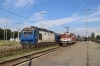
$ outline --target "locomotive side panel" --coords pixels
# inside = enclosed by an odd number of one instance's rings
[[[76,43],[76,36],[74,34],[72,37],[72,43]]]
[[[54,33],[50,33],[50,32],[39,31],[39,33],[40,35],[39,35],[38,43],[41,43],[41,42],[55,42],[55,34]],[[41,36],[41,37],[40,37]],[[41,38],[41,39],[40,39]]]

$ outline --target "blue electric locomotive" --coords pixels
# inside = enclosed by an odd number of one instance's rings
[[[24,45],[28,44],[32,44],[30,45],[46,42],[44,43],[51,42],[59,42],[59,38],[60,34],[55,33],[52,31],[45,29],[38,28],[34,26],[26,28],[24,28],[22,30],[20,36],[20,44]]]

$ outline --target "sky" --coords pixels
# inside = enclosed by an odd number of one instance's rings
[[[69,27],[69,32],[74,33],[77,35],[84,36],[86,36],[86,25],[87,27],[87,34],[88,36],[91,35],[92,32],[96,33],[100,33],[100,0],[0,0],[0,28],[5,29],[3,28],[8,28],[12,30],[13,31],[17,31],[17,30],[21,31],[23,28],[33,26],[39,27],[40,28],[44,28],[53,31],[57,33],[62,33],[66,32],[67,28],[64,27]],[[87,25],[86,23],[87,21]]]

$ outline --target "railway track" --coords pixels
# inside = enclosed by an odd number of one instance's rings
[[[100,44],[100,40],[92,40],[92,41]]]
[[[34,59],[47,54],[58,50],[64,48],[62,47],[57,47],[55,48],[54,48],[43,51],[36,53],[28,55],[21,57],[10,60],[6,61],[0,63],[0,66],[15,66],[21,63],[23,63],[30,60]]]

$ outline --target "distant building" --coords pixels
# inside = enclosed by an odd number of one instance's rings
[[[10,38],[10,41],[20,41],[20,37],[19,39],[17,38]]]
[[[95,39],[98,34],[100,37],[100,33],[95,33]]]

